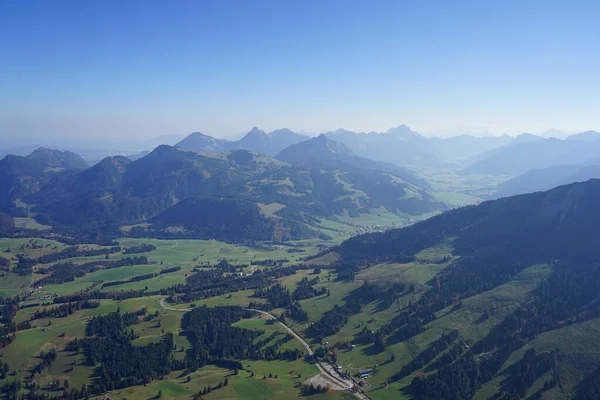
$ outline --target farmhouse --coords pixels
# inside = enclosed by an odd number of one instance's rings
[[[359,370],[358,374],[360,378],[360,379],[364,379],[368,378],[373,375],[373,369],[369,368],[371,369]]]

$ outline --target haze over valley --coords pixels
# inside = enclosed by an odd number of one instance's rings
[[[600,121],[598,112],[598,4],[591,2],[340,1],[270,2],[77,2],[61,0],[52,2],[0,2],[0,32],[4,38],[0,74],[0,398],[11,400],[159,399],[330,400],[594,400],[600,398],[600,263]]]

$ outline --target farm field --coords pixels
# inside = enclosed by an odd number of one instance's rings
[[[284,246],[252,248],[208,240],[158,240],[122,239],[118,241],[122,249],[151,244],[155,249],[130,255],[122,251],[105,255],[79,256],[39,265],[28,276],[6,271],[0,282],[0,293],[4,296],[25,295],[22,308],[13,316],[17,324],[30,324],[29,328],[16,332],[14,341],[0,351],[1,358],[10,366],[12,372],[0,384],[29,379],[34,375],[40,392],[54,395],[57,382],[68,381],[69,387],[76,388],[91,385],[96,378],[97,368],[86,364],[84,355],[67,350],[73,340],[86,338],[86,326],[93,318],[118,313],[142,313],[153,317],[139,322],[132,326],[131,333],[136,336],[131,345],[142,347],[160,343],[168,333],[173,333],[175,350],[172,355],[175,360],[183,360],[192,347],[181,326],[186,312],[167,309],[160,305],[165,295],[153,295],[120,299],[100,299],[96,308],[77,310],[66,316],[47,315],[38,318],[38,313],[53,313],[62,306],[51,301],[56,297],[96,291],[111,293],[135,291],[152,293],[186,283],[186,278],[224,259],[235,266],[268,260],[293,260],[298,257],[316,253],[314,242],[293,243],[304,251],[289,254]],[[161,392],[164,398],[188,398],[209,386],[214,387],[226,379],[229,385],[202,396],[206,398],[292,399],[301,395],[302,382],[320,372],[308,361],[306,349],[296,339],[288,340],[284,330],[277,324],[267,324],[265,318],[259,315],[232,325],[241,329],[260,332],[255,343],[266,340],[264,347],[278,346],[280,351],[299,351],[302,357],[294,361],[262,360],[243,360],[244,368],[236,374],[230,369],[209,365],[189,373],[174,371],[143,386],[111,390],[111,395],[132,398],[150,398]],[[55,263],[68,262],[78,265],[118,261],[132,256],[146,256],[150,263],[93,271],[66,282],[49,284],[38,287],[37,281],[49,275],[40,273],[40,268],[51,269]],[[9,254],[32,259],[60,252],[70,247],[52,240],[36,239],[0,239],[0,249],[11,250]],[[193,307],[207,307],[248,306],[250,302],[264,304],[265,300],[254,296],[254,290],[235,290],[222,295],[212,296],[185,304],[168,305],[175,309],[184,309],[193,303]],[[300,270],[295,273],[281,277],[278,281],[292,292],[303,278],[333,279],[327,269],[316,275],[310,270]],[[56,351],[56,359],[40,372],[33,372],[41,363],[40,354]],[[341,399],[349,397],[345,393],[330,392],[307,396],[316,399]],[[107,283],[128,280],[144,274],[155,274],[153,278],[112,286],[102,286]],[[261,264],[241,269],[247,274],[267,268]],[[97,250],[109,249],[108,246],[84,245],[82,249]],[[173,268],[172,272],[161,274],[162,269]],[[15,267],[18,260],[14,258],[10,264]]]
[[[49,275],[41,272],[64,260],[38,265],[30,275],[20,275],[12,271],[4,272],[0,292],[5,296],[23,295],[20,308],[14,315],[14,323],[30,325],[16,332],[14,341],[0,350],[1,359],[8,363],[11,372],[0,384],[34,378],[40,392],[54,395],[57,382],[67,381],[71,387],[91,387],[97,379],[99,365],[90,365],[83,354],[69,350],[70,342],[88,337],[87,328],[92,319],[109,315],[133,313],[141,316],[128,330],[132,336],[131,345],[140,348],[160,345],[168,335],[173,334],[172,361],[185,363],[195,346],[184,326],[189,310],[252,306],[268,309],[273,315],[285,317],[286,325],[302,336],[326,364],[331,356],[340,373],[353,378],[362,370],[373,368],[362,389],[373,399],[411,399],[408,388],[421,369],[396,380],[393,375],[415,361],[441,337],[455,331],[461,341],[470,344],[480,341],[530,298],[553,271],[553,265],[539,264],[526,268],[502,285],[464,299],[460,304],[440,309],[422,331],[406,339],[391,334],[383,348],[358,340],[363,332],[377,332],[429,292],[437,276],[455,260],[452,239],[421,251],[409,262],[382,262],[359,269],[352,279],[342,279],[325,261],[317,271],[310,266],[313,260],[298,264],[291,258],[317,253],[315,242],[304,241],[293,243],[305,252],[291,254],[282,246],[252,248],[214,241],[121,239],[118,244],[124,249],[107,255],[76,256],[65,260],[76,265],[120,261],[132,256],[146,256],[149,263],[94,270],[67,282],[39,286],[36,282]],[[133,399],[152,398],[161,393],[164,398],[189,398],[201,392],[203,398],[284,399],[303,396],[319,399],[355,398],[347,392],[330,392],[305,395],[303,382],[319,373],[301,342],[290,338],[282,326],[261,315],[255,314],[233,323],[231,328],[257,333],[252,342],[262,352],[297,352],[297,359],[241,359],[242,368],[234,369],[211,364],[192,369],[177,369],[156,377],[141,385],[111,389],[109,395]],[[500,375],[478,389],[476,399],[486,399],[498,392],[512,365],[518,364],[529,347],[544,352],[559,348],[563,359],[560,370],[566,387],[574,388],[583,377],[578,375],[580,362],[600,363],[599,353],[590,343],[598,333],[598,319],[540,335],[526,347],[514,352],[502,367]],[[218,282],[251,282],[254,277],[273,271],[273,278],[256,287],[228,287],[222,292],[209,293],[199,298],[177,298],[170,303],[173,288],[184,288],[195,275],[216,271],[216,265],[224,260],[230,265]],[[390,304],[378,297],[363,304],[358,312],[350,313],[334,332],[318,338],[312,333],[313,325],[358,296],[367,284],[387,288],[395,284],[405,288]],[[0,239],[0,249],[12,249],[9,254],[35,258],[66,250],[68,246],[51,240],[33,239]],[[295,295],[299,287],[307,284],[320,294],[297,300],[296,305],[306,313],[306,321],[295,319],[284,305],[271,306],[274,299],[260,290],[278,287],[290,296]],[[67,315],[54,315],[63,303],[53,303],[54,298],[100,292],[96,308],[78,309]],[[35,373],[42,363],[40,355],[54,350],[57,358],[48,366]],[[122,250],[151,244],[155,249],[129,255]],[[547,398],[561,400],[570,391],[546,391]],[[536,381],[529,393],[540,388],[547,375]],[[90,245],[84,249],[99,251],[110,247]],[[127,282],[150,273],[150,279]],[[339,229],[342,223],[330,223],[329,228]],[[11,268],[19,263],[11,258]],[[120,284],[104,286],[112,281]],[[293,264],[300,268],[288,270]]]

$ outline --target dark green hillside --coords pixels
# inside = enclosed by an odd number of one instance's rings
[[[417,399],[467,399],[482,393],[495,394],[495,399],[526,398],[530,395],[555,397],[561,386],[575,387],[579,378],[573,372],[573,367],[582,373],[600,367],[600,359],[592,358],[584,363],[576,361],[573,350],[566,345],[546,346],[549,340],[566,328],[600,318],[600,305],[597,301],[597,294],[600,289],[598,253],[600,215],[597,205],[600,200],[600,179],[556,188],[550,191],[506,198],[448,212],[412,226],[383,233],[362,235],[348,240],[336,249],[338,271],[346,276],[360,270],[361,276],[375,275],[370,266],[376,264],[378,272],[393,276],[392,268],[437,268],[438,273],[427,283],[426,290],[413,296],[411,302],[371,334],[358,335],[357,339],[364,343],[373,343],[373,349],[380,353],[387,347],[422,339],[430,329],[458,328],[468,337],[477,338],[466,345],[459,343],[424,348],[421,361],[409,364],[389,377],[391,382],[402,381],[409,385],[402,390]],[[480,316],[467,323],[464,318],[474,312],[471,298],[494,299],[491,293],[517,283],[524,271],[546,265],[551,273],[529,293],[512,292],[513,300],[509,312],[498,308],[495,301],[480,300],[477,304]],[[451,245],[452,255],[440,253],[439,258],[429,258],[429,264],[419,264],[425,252]],[[528,343],[551,353],[525,351]],[[329,332],[338,332],[323,322],[315,325]],[[489,324],[490,319],[494,322],[486,329],[475,335],[478,325]],[[426,376],[417,373],[420,369],[434,373]],[[349,309],[344,319],[357,312]],[[463,322],[456,326],[456,318],[463,318]],[[526,296],[516,303],[518,296]],[[560,364],[564,358],[569,364]]]
[[[44,165],[36,161],[28,159],[24,157],[9,155],[0,160],[0,209],[7,211],[13,208],[15,199],[35,193],[42,187],[45,178]]]
[[[152,219],[153,236],[161,236],[160,230],[175,226],[182,226],[186,232],[182,232],[182,236],[187,235],[197,238],[211,238],[231,242],[247,242],[251,241],[281,239],[283,225],[279,230],[275,219],[267,218],[262,214],[258,206],[250,201],[232,198],[218,198],[189,198],[170,208]],[[288,233],[286,238],[293,238]]]
[[[0,237],[3,237],[7,235],[10,231],[14,229],[15,226],[14,219],[8,215],[0,211]]]
[[[589,256],[600,239],[600,234],[595,228],[600,222],[600,214],[596,209],[600,193],[600,180],[591,180],[587,182],[563,186],[547,192],[541,192],[485,202],[477,206],[470,206],[448,212],[407,228],[377,234],[358,236],[343,243],[337,250],[346,261],[382,259],[401,256],[408,257],[423,249],[448,238],[452,238],[456,254],[470,256],[497,253],[507,257],[526,257],[527,261],[536,262],[552,261],[558,259]]]
[[[18,212],[15,200],[22,200],[26,197],[37,193],[54,178],[69,174],[73,171],[80,170],[87,168],[85,161],[75,153],[39,148],[26,157],[9,155],[0,160],[0,210]]]
[[[77,180],[73,183],[76,190],[87,190],[93,188],[102,188],[102,189],[118,187],[121,183],[126,169],[131,162],[127,157],[118,156],[106,158],[90,168],[77,175]]]

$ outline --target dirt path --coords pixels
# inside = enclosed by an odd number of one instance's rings
[[[318,362],[314,357],[314,353],[308,343],[293,330],[282,322],[278,320],[278,323],[305,347],[309,355],[313,357],[315,365],[320,372],[320,376],[318,379],[325,382],[332,390],[350,391],[354,386],[354,382],[339,375],[333,366],[329,364]],[[187,312],[192,310],[189,308],[175,308],[164,305],[165,298],[162,298],[159,302],[162,308],[173,311],[182,312]],[[261,310],[248,308],[248,310],[267,316],[267,317],[277,319],[276,317],[268,312]],[[360,392],[355,392],[354,394],[358,399],[367,400],[367,396]]]

